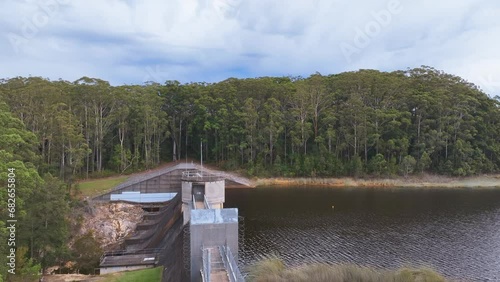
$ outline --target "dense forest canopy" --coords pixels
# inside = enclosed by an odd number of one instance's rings
[[[429,67],[422,67],[405,71],[387,72],[364,70],[325,76],[317,73],[307,78],[297,77],[266,77],[251,79],[230,79],[217,83],[192,83],[182,84],[176,81],[138,85],[111,86],[107,81],[85,77],[74,82],[52,81],[37,77],[24,78],[20,77],[1,81],[0,97],[35,137],[40,158],[38,162],[41,174],[49,172],[67,181],[92,174],[107,172],[124,172],[153,167],[162,161],[182,159],[186,157],[199,158],[202,142],[204,159],[230,169],[243,169],[251,175],[309,176],[382,175],[419,173],[424,171],[460,176],[497,172],[500,167],[500,119],[499,100],[489,97],[474,85],[460,78]]]
[[[386,72],[363,70],[326,76],[317,73],[307,77],[266,77],[251,79],[230,79],[217,83],[181,83],[174,81],[136,85],[112,86],[107,81],[85,77],[74,82],[56,81],[35,77],[0,80],[0,182],[6,188],[9,169],[16,169],[16,215],[19,220],[16,263],[21,277],[37,275],[40,269],[72,259],[78,261],[81,252],[68,249],[69,209],[79,204],[71,196],[71,183],[77,178],[135,171],[153,167],[162,162],[190,157],[198,159],[203,148],[203,159],[227,169],[237,169],[256,176],[320,176],[405,175],[426,172],[462,176],[500,171],[500,99],[489,97],[474,85],[458,77],[427,67],[404,71]],[[0,221],[0,240],[6,242],[8,235],[5,222]],[[0,189],[0,200],[6,207],[7,189]],[[6,256],[1,256],[0,273],[6,273]],[[7,218],[7,209],[0,209],[1,218]],[[1,254],[8,252],[4,243],[0,248]]]

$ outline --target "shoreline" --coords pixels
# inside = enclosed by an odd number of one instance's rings
[[[405,178],[400,177],[392,179],[390,178],[359,178],[357,179],[349,177],[335,178],[256,178],[254,181],[256,188],[269,187],[269,186],[281,188],[285,188],[288,186],[301,186],[324,187],[334,188],[351,187],[395,188],[399,187],[404,188],[500,188],[500,175],[488,175],[460,178],[426,174],[419,176],[412,176]]]

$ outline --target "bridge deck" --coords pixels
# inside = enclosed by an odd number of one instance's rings
[[[228,274],[226,270],[221,270],[219,271],[212,271],[210,275],[210,281],[213,282],[230,282],[228,276]]]
[[[205,209],[205,205],[203,201],[196,201],[195,204],[195,208],[198,209]]]
[[[211,264],[210,273],[210,281],[213,282],[229,282],[229,277],[223,261],[221,255],[220,251],[218,247],[214,248],[210,248],[209,250],[210,254],[210,266]]]

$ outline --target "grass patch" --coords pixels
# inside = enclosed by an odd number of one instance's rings
[[[110,190],[114,187],[124,182],[128,179],[128,176],[118,176],[116,177],[112,177],[100,179],[96,179],[83,181],[78,183],[78,188],[80,192],[83,197],[90,196],[90,197],[95,196]]]
[[[249,268],[249,272],[248,281],[263,282],[308,282],[312,281],[323,282],[349,282],[353,281],[360,282],[443,282],[447,281],[445,278],[431,269],[423,268],[419,269],[403,268],[396,270],[382,270],[371,268],[352,265],[338,265],[316,264],[305,265],[297,268],[286,268],[281,260],[274,256],[261,260]]]
[[[157,267],[155,268],[124,272],[106,275],[104,280],[101,282],[139,282],[143,281],[154,282],[160,282],[162,279],[162,267]]]

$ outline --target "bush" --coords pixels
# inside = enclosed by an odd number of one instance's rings
[[[282,261],[275,256],[271,256],[256,263],[249,268],[249,281],[262,282],[289,282],[307,282],[311,281],[320,282],[349,282],[353,281],[362,282],[385,282],[389,281],[396,282],[443,282],[447,279],[430,269],[418,269],[402,268],[396,271],[380,270],[371,268],[352,265],[338,265],[316,264],[306,265],[296,268],[287,269]]]
[[[378,154],[371,158],[368,164],[368,167],[369,173],[373,174],[377,176],[383,175],[387,173],[388,169],[387,168],[387,162],[382,154]]]
[[[271,255],[259,261],[253,265],[249,267],[249,276],[248,274],[249,281],[279,281],[277,280],[271,280],[273,279],[277,279],[281,276],[283,271],[285,270],[285,266],[283,262],[275,255]]]
[[[98,242],[94,239],[93,234],[89,232],[76,240],[73,246],[73,252],[74,250],[77,271],[78,273],[87,274],[93,274],[95,268],[99,266],[100,258],[102,254],[102,250]]]

